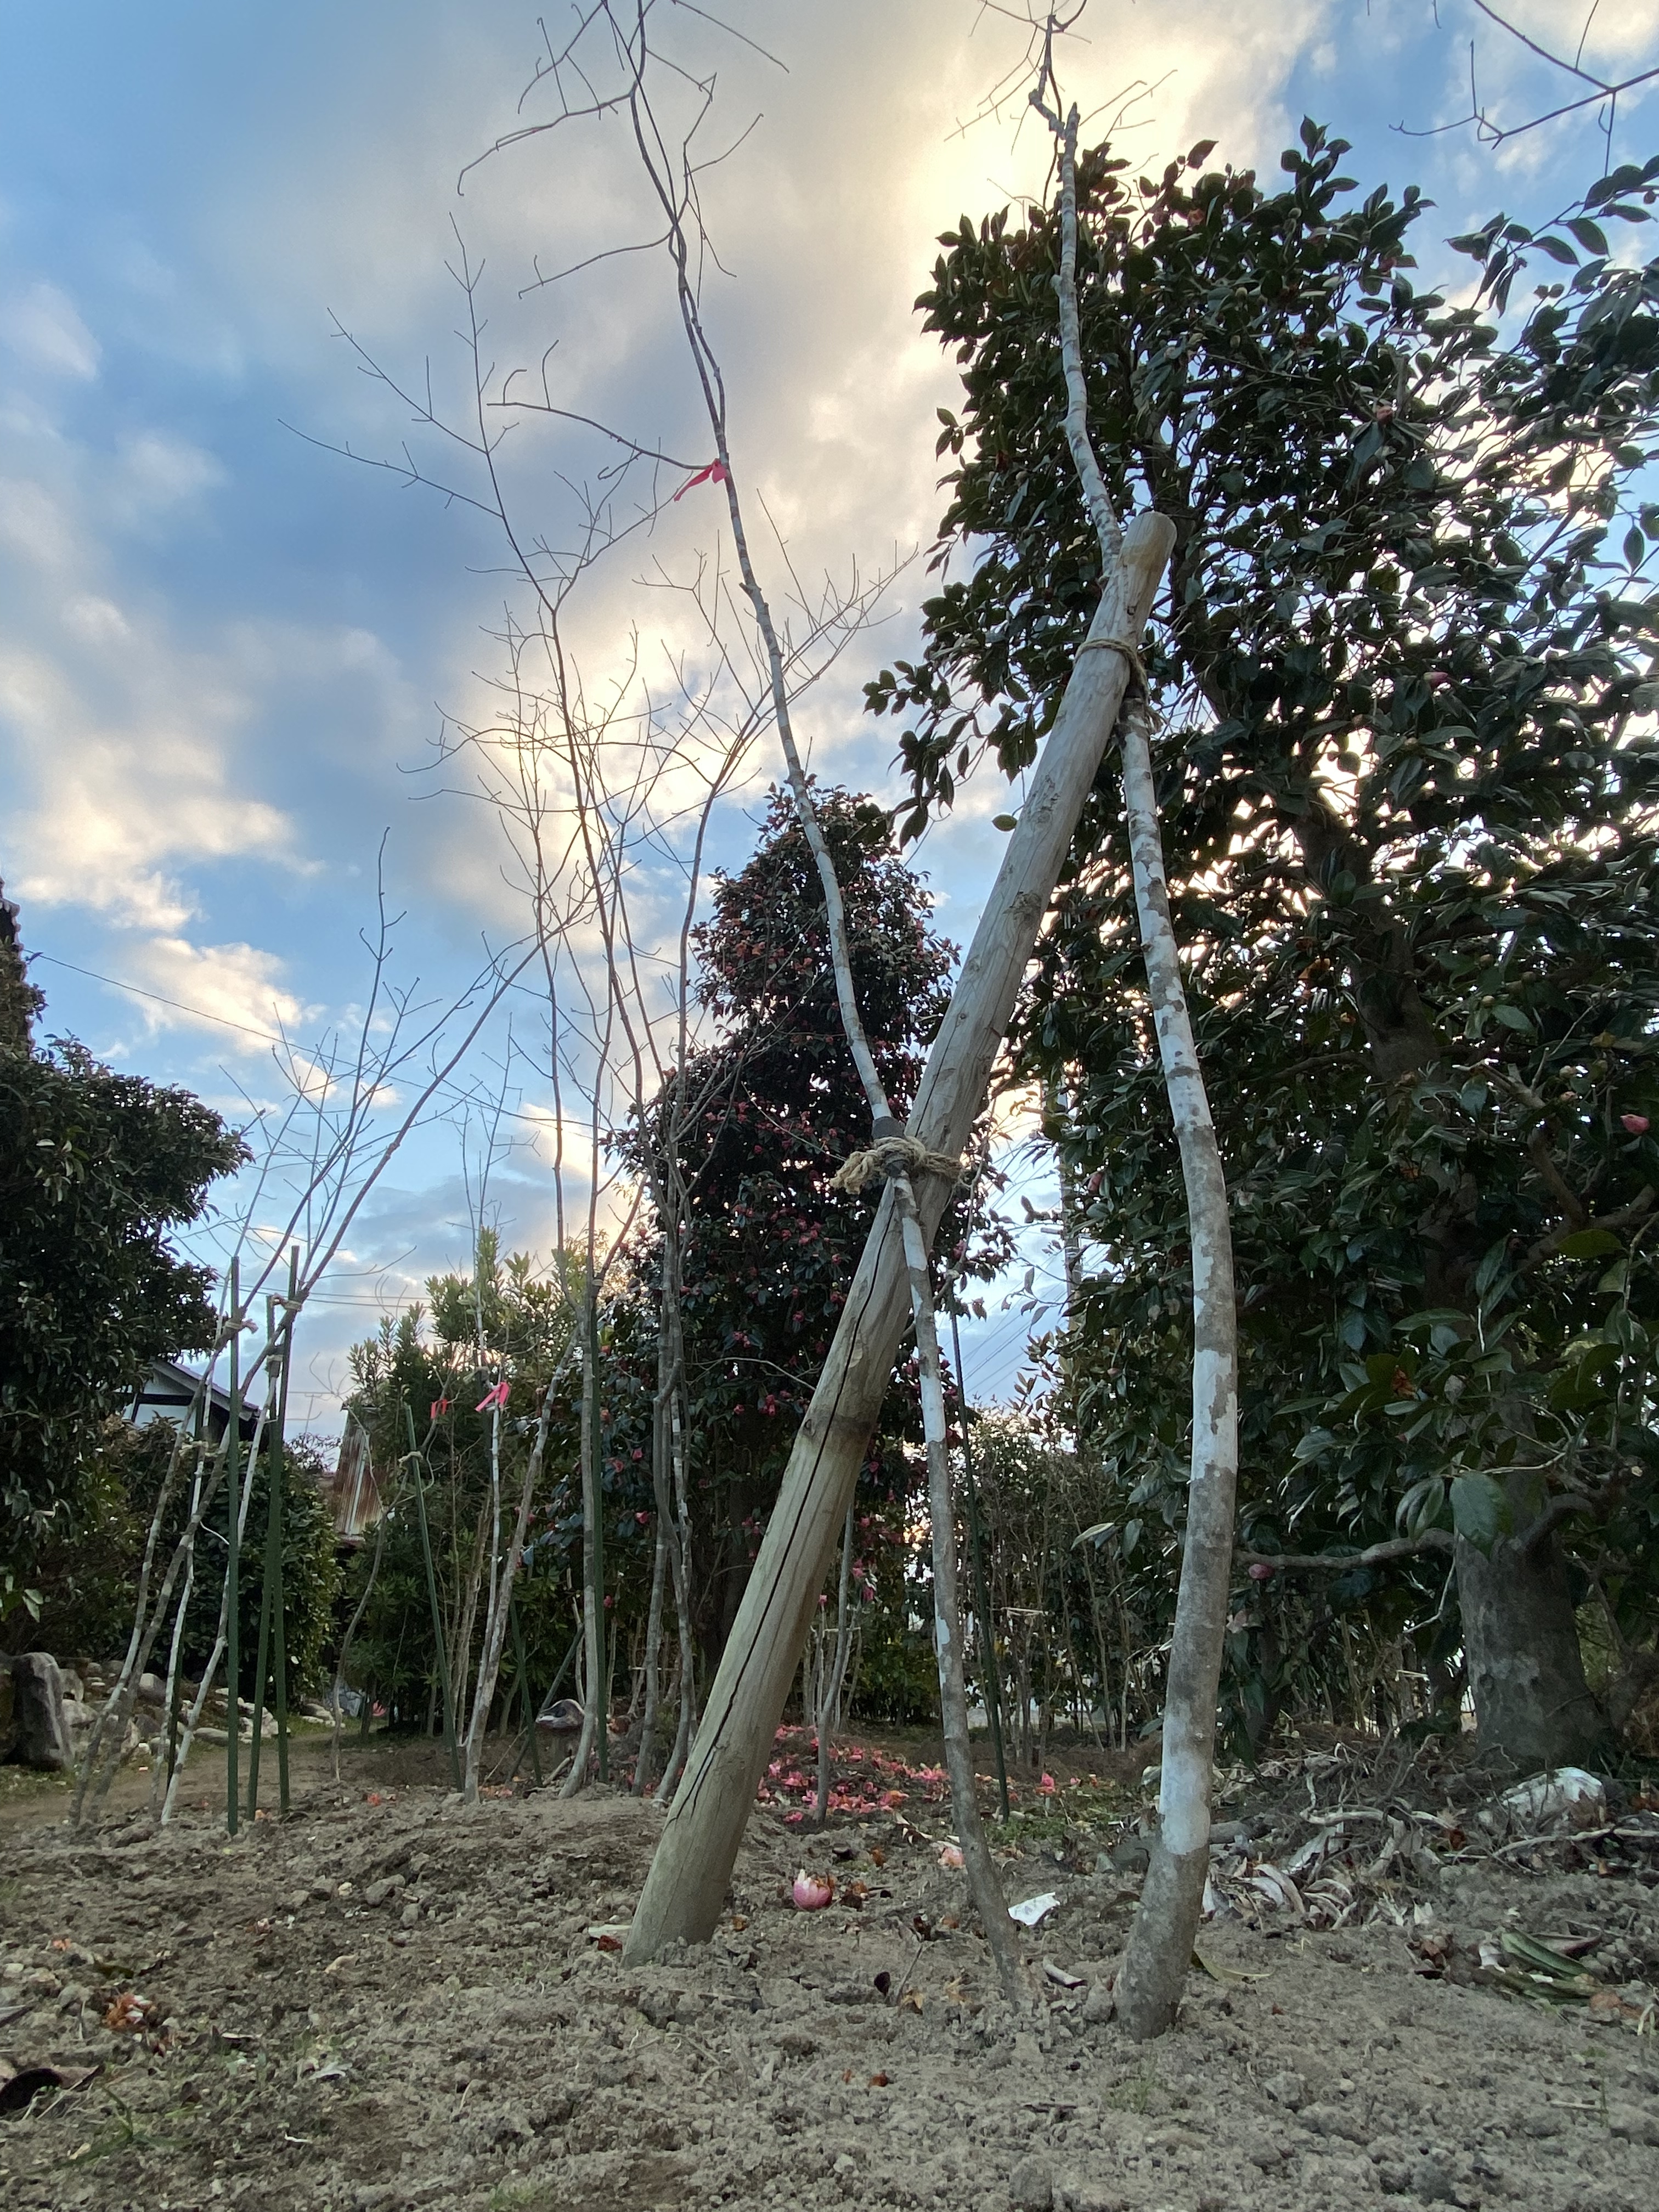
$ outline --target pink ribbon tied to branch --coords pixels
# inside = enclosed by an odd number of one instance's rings
[[[509,1393],[509,1382],[504,1378],[494,1386],[479,1403],[475,1410],[480,1413],[507,1407]]]
[[[452,1401],[447,1396],[442,1396],[433,1401],[430,1407],[430,1419],[434,1425],[449,1410]]]
[[[673,501],[677,503],[687,492],[706,482],[719,483],[726,481],[727,471],[723,462],[717,459],[689,477],[673,495]]]

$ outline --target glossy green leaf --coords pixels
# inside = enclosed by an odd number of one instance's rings
[[[1588,1259],[1605,1256],[1622,1250],[1620,1241],[1613,1232],[1602,1228],[1590,1228],[1575,1232],[1562,1239],[1557,1249],[1563,1256],[1573,1259]]]
[[[1488,1475],[1468,1473],[1452,1480],[1449,1495],[1455,1530],[1488,1556],[1497,1540],[1510,1528],[1510,1504],[1501,1486]]]

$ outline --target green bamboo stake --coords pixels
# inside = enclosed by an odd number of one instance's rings
[[[999,1787],[1001,1817],[1005,1822],[1011,1817],[1000,1709],[1000,1682],[995,1652],[994,1631],[988,1604],[988,1583],[984,1563],[982,1534],[969,1432],[968,1407],[957,1313],[953,1304],[951,1314],[953,1353],[958,1387],[966,1498],[968,1508],[975,1599],[985,1650],[984,1680]]]
[[[411,1409],[406,1398],[403,1402],[411,1454],[417,1510],[441,1683],[444,1739],[455,1791],[460,1792],[462,1781],[455,1729],[449,1659],[436,1581],[424,1492],[423,1463],[416,1443]]]
[[[231,1334],[229,1350],[229,1423],[227,1442],[227,1464],[228,1491],[227,1679],[227,1802],[228,1833],[234,1838],[239,1829],[240,1682],[240,1432],[241,1406],[240,1371],[240,1337],[242,1321],[239,1288],[239,1260],[234,1256],[230,1263],[229,1286]]]
[[[262,1570],[248,1787],[247,1818],[251,1826],[257,1818],[265,1693],[270,1661],[272,1592],[275,1573],[270,1555],[273,1533],[280,1539],[280,1525],[276,1522],[276,1474],[272,1453],[271,1423],[267,1419],[266,1457],[268,1486],[266,1531]],[[267,1407],[274,1413],[276,1401],[275,1297],[266,1297],[266,1326]]]

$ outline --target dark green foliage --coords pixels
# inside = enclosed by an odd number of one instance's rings
[[[1231,1186],[1243,1312],[1242,1526],[1246,1542],[1302,1551],[1453,1524],[1486,1544],[1503,1526],[1496,1474],[1524,1468],[1523,1519],[1553,1491],[1587,1498],[1601,1586],[1631,1635],[1651,1627],[1658,1446],[1651,1419],[1659,1285],[1648,1258],[1658,1125],[1659,877],[1648,660],[1659,640],[1646,565],[1659,517],[1643,501],[1659,384],[1659,268],[1613,263],[1597,223],[1646,221],[1659,162],[1603,180],[1542,244],[1549,283],[1504,314],[1536,240],[1501,219],[1465,240],[1480,296],[1467,308],[1413,287],[1409,244],[1425,204],[1339,176],[1344,146],[1307,125],[1277,191],[1194,155],[1138,184],[1103,149],[1082,163],[1081,311],[1093,433],[1120,508],[1154,502],[1177,526],[1170,604],[1150,656],[1165,842],[1194,1014]],[[975,568],[928,603],[924,661],[883,673],[870,703],[912,718],[902,741],[920,823],[988,742],[1012,774],[1046,731],[1097,596],[1097,553],[1065,452],[1054,296],[1058,220],[1040,209],[1018,228],[1002,216],[951,236],[922,306],[963,366],[964,401],[939,441],[956,463],[939,558],[973,544]],[[1129,1518],[1174,1533],[1185,1491],[1190,1288],[1180,1182],[1144,994],[1112,763],[1081,834],[1017,1043],[1024,1067],[1063,1083],[1068,1149],[1103,1256],[1080,1316],[1077,1411]],[[1364,1612],[1379,1633],[1414,1618],[1431,1673],[1456,1644],[1437,1565],[1423,1560],[1410,1580],[1343,1577],[1322,1602]],[[1234,1656],[1243,1680],[1261,1666],[1278,1592],[1242,1606]]]
[[[176,1257],[167,1234],[201,1216],[210,1185],[247,1157],[240,1139],[198,1097],[102,1067],[78,1044],[62,1041],[40,1052],[0,1048],[0,1548],[9,1568],[23,1560],[56,1511],[72,1505],[84,1463],[104,1421],[132,1395],[153,1357],[207,1347],[214,1334],[208,1271]]]
[[[85,1455],[74,1497],[53,1519],[34,1562],[44,1602],[29,1638],[33,1647],[102,1661],[124,1654],[131,1632],[137,1586],[153,1513],[172,1459],[178,1431],[160,1419],[137,1430],[112,1419]],[[331,1511],[321,1487],[331,1469],[329,1449],[302,1437],[289,1443],[287,1452],[283,1536],[284,1618],[289,1701],[324,1690],[339,1578]],[[196,1680],[213,1648],[223,1589],[228,1496],[222,1481],[199,1530],[181,1662],[185,1677]],[[268,1492],[268,1464],[263,1453],[256,1470],[240,1559],[242,1696],[252,1696]],[[188,1520],[194,1447],[189,1443],[157,1544],[158,1580]],[[151,1657],[153,1671],[164,1668],[172,1626],[170,1613]]]
[[[27,1053],[32,1047],[32,1021],[44,1006],[44,994],[29,981],[16,924],[17,910],[15,903],[3,896],[3,885],[0,884],[0,1047]]]
[[[132,1498],[149,1487],[149,1473],[137,1464],[171,1448],[171,1431],[158,1424],[139,1431],[114,1416],[84,1448],[76,1481],[32,1550],[28,1577],[40,1595],[38,1619],[20,1607],[5,1623],[9,1641],[60,1656],[103,1659],[125,1650],[132,1625],[137,1576],[148,1528]]]
[[[820,880],[789,798],[775,793],[754,855],[738,874],[716,879],[711,918],[696,933],[701,997],[717,1023],[717,1038],[692,1058],[684,1093],[694,1104],[681,1145],[690,1200],[683,1275],[701,1648],[717,1659],[867,1234],[875,1199],[831,1189],[836,1170],[868,1139],[868,1109],[840,1025]],[[818,810],[845,900],[855,990],[874,1057],[896,1115],[907,1113],[946,1002],[953,949],[931,929],[926,887],[896,854],[887,814],[867,799],[833,789],[817,793]],[[874,1447],[861,1496],[871,1507],[909,1496],[915,1477],[894,1437],[917,1428],[913,1376],[889,1404],[889,1435]],[[650,1238],[641,1253],[641,1284],[655,1286],[659,1249]],[[654,1339],[635,1382],[641,1402],[654,1370]],[[941,1249],[962,1242],[964,1224],[955,1218],[941,1231]],[[975,1270],[991,1266],[989,1238],[981,1235],[971,1260]],[[670,1109],[667,1091],[653,1109],[659,1131]]]
[[[283,1529],[283,1617],[289,1700],[325,1692],[341,1574],[336,1552],[332,1511],[323,1486],[332,1470],[331,1449],[302,1436],[289,1442],[285,1453]],[[198,1542],[196,1576],[185,1624],[185,1673],[195,1678],[207,1662],[217,1629],[224,1580],[228,1522],[228,1491],[224,1483],[207,1511]],[[270,1495],[268,1457],[263,1450],[255,1467],[239,1561],[240,1696],[252,1698]],[[175,1539],[187,1516],[189,1486],[186,1482],[170,1535]],[[249,1481],[245,1457],[240,1480]]]
[[[854,1665],[849,1673],[848,1709],[860,1719],[896,1725],[937,1723],[940,1704],[934,1641],[930,1547],[902,1496],[894,1500],[860,1500],[857,1511],[851,1582],[856,1639]],[[866,1492],[878,1486],[866,1481]]]

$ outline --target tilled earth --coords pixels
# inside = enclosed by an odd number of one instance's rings
[[[1024,1941],[1041,1999],[1024,2014],[1000,2001],[956,1871],[939,1863],[945,1810],[844,1820],[813,1838],[757,1809],[716,1940],[637,1972],[612,1948],[642,1880],[661,1816],[620,1796],[491,1797],[472,1810],[363,1753],[337,1790],[321,1759],[298,1760],[294,1811],[230,1842],[204,1802],[162,1834],[117,1815],[88,1836],[64,1828],[60,1796],[12,1807],[0,1843],[0,2058],[98,2072],[0,2116],[0,2201],[9,2208],[490,2208],[490,2212],[638,2212],[678,2206],[938,2205],[982,2212],[1211,2212],[1384,2201],[1650,2212],[1659,2202],[1659,2059],[1643,1980],[1659,1961],[1659,1858],[1606,1840],[1527,1850],[1469,1843],[1445,1809],[1414,1828],[1406,1790],[1338,1816],[1291,1762],[1218,1863],[1215,1899],[1176,2030],[1153,2046],[1132,2045],[1109,2017],[1109,1980],[1135,1898],[1135,1836],[1127,1825],[1030,1822],[1002,1862],[1010,1900],[1053,1891],[1061,1901]],[[1564,2002],[1534,2000],[1496,1951],[1506,1930],[1566,1945],[1590,1974]],[[836,1901],[810,1915],[788,1902],[787,1882],[803,1863],[835,1876]],[[1302,1852],[1302,1877],[1257,1880]]]

